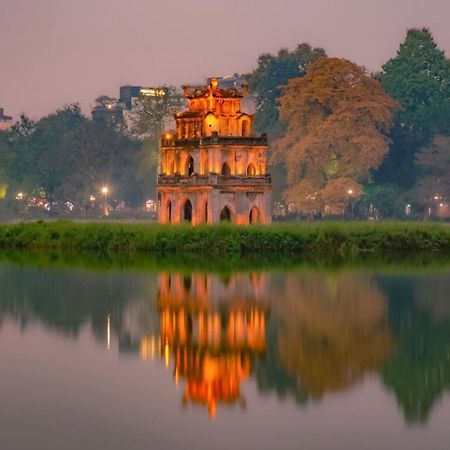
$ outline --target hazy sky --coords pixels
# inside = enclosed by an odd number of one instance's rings
[[[373,70],[379,69],[381,64],[394,54],[408,27],[430,27],[439,46],[450,55],[450,0],[230,0],[226,1],[200,0],[0,0],[0,104],[7,114],[16,116],[23,111],[35,118],[48,113],[68,102],[80,101],[85,111],[99,94],[117,95],[120,84],[156,85],[201,82],[206,76],[249,71],[255,66],[258,55],[264,52],[275,52],[281,47],[293,48],[296,44],[305,41],[325,48],[329,55],[348,58]]]

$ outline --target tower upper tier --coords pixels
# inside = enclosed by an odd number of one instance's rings
[[[217,79],[213,77],[210,82],[209,86],[196,87],[184,86],[184,95],[188,103],[189,109],[186,111],[177,113],[175,116],[177,127],[177,139],[192,139],[211,136],[214,132],[221,136],[231,136],[236,137],[253,135],[253,117],[250,115],[241,111],[241,99],[247,95],[248,91],[248,85],[242,85],[242,91],[233,87],[225,89],[219,88]]]

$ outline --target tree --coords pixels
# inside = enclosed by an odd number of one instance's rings
[[[107,107],[105,106],[109,105],[113,104],[117,102],[117,99],[106,95],[101,95],[95,99],[95,103],[100,106]]]
[[[428,144],[435,133],[450,134],[450,62],[446,59],[443,51],[439,50],[428,29],[409,29],[405,41],[401,44],[396,57],[391,59],[384,65],[379,78],[386,92],[401,103],[402,109],[398,110],[395,117],[395,124],[391,134],[392,142],[390,154],[380,169],[378,176],[378,180],[394,182],[406,189],[410,188],[414,183],[417,175],[417,168],[414,163],[416,153],[418,149]]]
[[[303,43],[298,45],[294,51],[290,52],[286,49],[281,49],[276,57],[270,54],[263,54],[258,59],[258,66],[249,76],[250,89],[256,98],[256,107],[255,126],[258,131],[277,135],[276,129],[279,125],[279,106],[278,99],[281,95],[281,87],[286,84],[290,79],[303,76],[306,72],[308,65],[321,57],[326,55],[324,49],[320,48],[312,48],[308,43]]]
[[[345,59],[329,58],[324,57],[309,65],[306,75],[301,78],[291,79],[283,90],[280,112],[281,118],[286,124],[286,133],[274,145],[273,162],[281,162],[286,166],[288,177],[288,187],[285,193],[285,199],[298,211],[309,213],[317,212],[342,213],[346,204],[357,199],[362,191],[361,182],[370,179],[371,171],[380,165],[389,148],[389,139],[387,135],[392,124],[394,112],[399,105],[383,91],[379,82],[369,75],[365,69]]]
[[[19,121],[8,131],[1,133],[0,138],[0,164],[3,172],[2,183],[6,191],[5,196],[16,195],[18,190],[26,189],[31,190],[34,185],[34,177],[33,173],[36,166],[36,154],[31,147],[30,139],[36,127],[36,123],[29,119],[26,115],[22,114]]]
[[[122,129],[106,123],[89,120],[82,115],[79,105],[73,104],[63,108],[35,123],[23,116],[11,131],[0,136],[0,162],[5,174],[9,198],[14,199],[19,190],[31,196],[40,195],[59,207],[64,207],[65,202],[70,201],[78,208],[89,202],[90,195],[97,196],[102,185],[107,184],[114,199],[124,200],[133,206],[143,202],[151,192],[148,183],[144,183],[146,170],[150,174],[153,166],[143,156],[143,143],[129,137]],[[0,182],[3,186],[3,177]]]
[[[418,209],[422,209],[430,204],[431,200],[435,197],[439,201],[450,199],[450,175],[449,171],[450,163],[450,136],[437,135],[428,146],[421,149],[417,152],[415,162],[420,171],[421,175],[416,184],[411,191],[410,195]]]
[[[404,217],[405,209],[405,202],[401,192],[399,190],[395,185],[387,184],[376,184],[370,183],[365,186],[362,194],[358,202],[357,207],[359,216],[363,218],[379,219],[383,219],[395,217]]]
[[[164,128],[165,122],[175,114],[179,110],[183,103],[183,98],[172,85],[158,89],[158,95],[141,95],[134,106],[130,117],[132,134],[139,137],[153,138],[159,140]]]
[[[257,132],[268,134],[270,142],[277,139],[284,133],[284,125],[279,119],[279,98],[282,94],[281,89],[290,79],[304,76],[308,65],[326,54],[323,48],[312,48],[307,42],[298,45],[294,51],[290,52],[286,49],[280,49],[277,55],[265,54],[259,55],[257,68],[248,76],[251,94],[255,95],[256,111],[254,124]],[[273,176],[273,199],[279,202],[282,198],[282,193],[286,188],[286,170],[282,164],[270,164],[270,171]]]

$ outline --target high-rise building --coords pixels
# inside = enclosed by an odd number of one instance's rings
[[[124,85],[120,87],[120,102],[124,104],[127,110],[131,110],[136,100],[142,97],[155,97],[153,98],[164,97],[166,94],[166,90],[162,87],[148,87],[138,86]]]

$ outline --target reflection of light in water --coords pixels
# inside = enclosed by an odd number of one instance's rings
[[[111,348],[111,317],[108,313],[107,322],[107,347],[109,351]]]
[[[140,346],[140,356],[143,361],[150,359],[153,360],[155,359],[156,351],[156,340],[154,336],[149,336],[151,337],[144,337],[141,339]]]
[[[165,367],[168,368],[169,364],[169,355],[170,357],[169,350],[169,344],[167,338],[165,343],[164,350]]]

